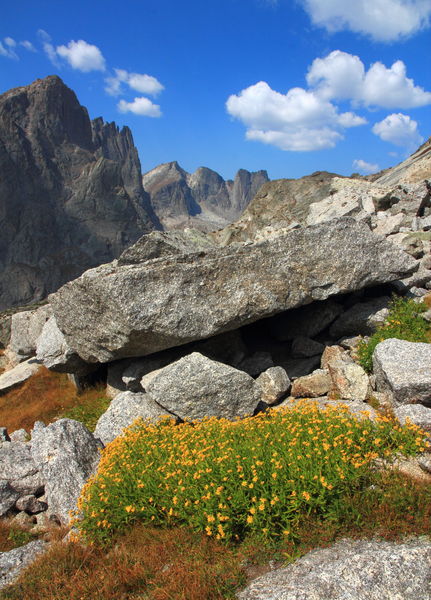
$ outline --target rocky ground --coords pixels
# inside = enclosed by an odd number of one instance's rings
[[[0,376],[0,390],[5,392],[28,378],[40,365],[70,374],[78,387],[103,378],[113,400],[92,434],[79,422],[64,418],[47,426],[37,422],[32,431],[2,432],[0,495],[1,514],[25,521],[29,517],[41,527],[48,518],[66,524],[84,483],[97,467],[100,448],[120,435],[122,429],[140,416],[155,421],[168,414],[180,421],[214,416],[232,419],[281,406],[294,406],[300,398],[323,406],[343,402],[357,418],[375,418],[375,406],[390,408],[402,423],[408,418],[431,433],[431,344],[390,339],[378,343],[373,355],[373,372],[368,374],[357,362],[357,343],[387,319],[391,293],[431,304],[431,187],[425,176],[431,176],[429,143],[402,165],[372,181],[317,174],[304,180],[271,182],[265,185],[237,223],[210,237],[193,231],[149,234],[123,253],[119,259],[88,271],[50,296],[48,305],[11,315],[2,330],[6,372]],[[328,549],[315,551],[289,567],[259,579],[239,596],[244,599],[295,598],[431,598],[430,541],[423,539],[393,545],[382,542],[343,542]],[[405,468],[426,478],[431,472],[429,453]],[[4,573],[10,568],[7,555],[2,568]],[[429,310],[417,318],[431,319]]]

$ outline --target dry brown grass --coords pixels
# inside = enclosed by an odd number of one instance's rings
[[[0,397],[0,426],[7,427],[9,433],[21,427],[29,431],[36,420],[41,420],[47,424],[51,422],[67,410],[80,405],[90,405],[104,394],[102,387],[91,388],[78,395],[76,388],[68,379],[66,374],[56,373],[43,367],[21,386]]]
[[[16,585],[0,594],[0,598],[11,600],[23,599],[40,600],[130,600],[136,599],[157,600],[220,600],[234,597],[233,590],[246,580],[239,564],[240,560],[232,551],[205,536],[193,534],[183,529],[159,530],[137,525],[118,538],[109,550],[92,547],[85,547],[75,543],[53,545],[49,552],[35,562]]]

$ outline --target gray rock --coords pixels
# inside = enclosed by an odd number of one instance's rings
[[[238,366],[238,369],[247,373],[251,376],[255,377],[259,375],[268,369],[275,366],[272,357],[270,353],[266,351],[259,351],[248,357],[242,360]]]
[[[132,424],[136,419],[140,418],[152,422],[156,422],[165,416],[173,416],[157,404],[152,398],[150,394],[140,393],[134,393],[127,391],[119,394],[113,399],[107,411],[99,418],[94,432],[94,436],[102,441],[106,445],[121,434],[123,429]]]
[[[314,371],[318,367],[320,363],[320,356],[317,356],[312,357],[308,358],[300,359],[289,358],[283,362],[283,366],[291,379],[302,377],[308,375]]]
[[[193,353],[162,369],[158,375],[148,384],[148,391],[155,401],[166,410],[184,420],[202,419],[208,416],[224,417],[230,419],[253,414],[260,398],[261,389],[249,375],[232,367],[213,361],[198,353]]]
[[[416,600],[431,600],[431,544],[429,540],[418,538],[399,543],[374,540],[341,540],[329,548],[313,550],[287,567],[270,572],[252,582],[245,590],[238,594],[239,600]]]
[[[389,236],[389,235],[398,233],[402,224],[404,220],[404,215],[400,213],[393,215],[377,212],[377,224],[374,230],[375,233],[379,235]]]
[[[0,317],[0,349],[5,349],[9,345],[10,339],[11,319],[11,315],[7,314],[2,314]]]
[[[349,337],[344,337],[339,340],[338,343],[341,347],[350,351],[355,351],[361,342],[364,340],[366,341],[369,338],[366,336],[353,336]]]
[[[378,391],[389,392],[395,402],[403,404],[418,404],[431,405],[431,344],[409,342],[392,338],[383,341],[377,345],[373,354],[373,367]]]
[[[389,297],[385,296],[368,301],[356,304],[339,316],[330,328],[330,335],[335,339],[350,335],[371,335],[376,330],[377,326],[384,323],[388,315],[388,304],[391,302]]]
[[[19,478],[14,478],[10,479],[10,483],[12,487],[22,495],[28,495],[32,494],[36,495],[42,493],[44,489],[45,482],[40,472],[36,468],[33,462],[31,463],[34,467],[34,471],[26,476]]]
[[[301,336],[294,339],[292,343],[291,352],[293,357],[305,358],[320,355],[322,354],[325,348],[324,344],[322,344],[316,341],[306,337]]]
[[[10,370],[0,375],[0,395],[5,393],[11,390],[25,382],[41,368],[41,363],[33,358],[31,358],[19,364]]]
[[[64,525],[69,523],[69,512],[75,509],[78,498],[84,484],[97,467],[100,455],[98,444],[93,436],[82,423],[68,419],[61,419],[41,430],[34,433],[32,441],[32,456],[35,463],[39,466],[46,484],[46,492],[50,513],[56,515]]]
[[[328,362],[328,369],[332,384],[330,393],[338,399],[362,401],[365,401],[370,392],[370,384],[367,374],[361,366],[355,363],[347,363],[342,360],[334,360]]]
[[[36,514],[45,511],[48,507],[47,503],[41,501],[33,495],[26,495],[19,498],[16,503],[16,508],[20,511],[24,511],[31,514]]]
[[[431,432],[431,408],[429,408],[419,404],[406,404],[395,409],[395,415],[403,426],[408,420],[413,424],[417,425],[426,431]]]
[[[324,396],[329,393],[331,386],[331,379],[327,370],[319,369],[309,375],[298,378],[293,383],[291,392],[291,396],[298,398],[316,398]]]
[[[424,472],[429,473],[431,474],[431,454],[429,453],[425,453],[423,454],[418,456],[417,461],[420,467]]]
[[[18,577],[22,570],[23,570],[48,548],[48,544],[44,541],[40,540],[36,540],[8,552],[0,552],[0,589],[2,589],[9,585]]]
[[[42,331],[36,342],[37,351],[36,356],[38,360],[44,364],[44,366],[54,371],[63,372],[72,372],[79,375],[85,375],[91,371],[91,366],[86,363],[71,349],[62,333],[58,327],[54,316],[51,316],[43,327]]]
[[[142,390],[146,391],[148,386],[155,377],[160,373],[161,369],[156,369],[158,370],[153,371],[150,373],[148,373],[141,378],[140,383]]]
[[[261,389],[261,400],[267,404],[270,405],[277,403],[289,390],[291,386],[291,383],[285,370],[281,366],[271,367],[264,372],[256,379],[256,383]]]
[[[19,492],[18,492],[11,487],[7,481],[0,480],[0,517],[4,515],[13,507],[20,496]]]
[[[17,355],[19,362],[28,359],[36,354],[36,341],[40,334],[45,323],[52,314],[52,310],[50,305],[44,305],[35,310],[19,312],[12,315],[11,320],[11,328],[10,349]]]
[[[327,396],[312,398],[297,398],[289,397],[273,409],[290,409],[304,406],[315,405],[320,411],[330,407],[345,412],[356,420],[369,419],[373,421],[377,419],[377,412],[369,405],[363,402],[357,401],[349,401],[331,400]]]
[[[12,482],[16,482],[24,479],[37,473],[37,467],[32,458],[31,451],[31,444],[22,442],[3,442],[0,446],[0,479]]]
[[[28,514],[24,512],[20,512],[12,518],[11,523],[11,525],[15,525],[15,526],[27,529],[33,525],[34,525],[36,520],[35,516],[31,515]]]
[[[67,343],[85,360],[91,362],[105,362],[130,356],[142,356],[230,330],[314,300],[323,300],[333,295],[400,278],[417,268],[413,259],[353,219],[344,218],[317,226],[295,230],[270,240],[252,244],[242,244],[211,250],[198,256],[194,253],[150,261],[137,265],[118,266],[113,263],[90,270],[76,280],[67,284],[50,297],[58,327],[64,333]]]
[[[13,431],[10,435],[10,440],[14,442],[25,442],[29,440],[29,435],[25,429],[20,429]]]
[[[311,338],[319,334],[329,325],[334,321],[343,310],[342,305],[332,300],[328,300],[320,302],[315,302],[306,306],[291,310],[279,315],[275,318],[271,320],[270,329],[273,336],[280,341],[287,341],[299,336],[305,336]]]

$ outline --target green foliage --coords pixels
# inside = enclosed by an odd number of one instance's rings
[[[255,417],[233,422],[213,418],[177,426],[169,420],[153,426],[139,421],[110,444],[103,453],[98,472],[85,486],[79,504],[83,518],[76,523],[82,535],[89,540],[107,541],[114,532],[137,520],[154,525],[186,525],[211,537],[224,540],[239,540],[249,535],[266,539],[294,539],[299,520],[306,515],[317,515],[326,519],[337,519],[342,510],[343,498],[366,485],[372,475],[371,463],[378,457],[388,458],[396,452],[413,454],[426,448],[425,434],[412,424],[402,427],[383,415],[376,423],[366,418],[360,421],[354,419],[345,407],[320,410],[315,403],[304,402],[288,410],[273,410]]]
[[[94,398],[89,395],[88,398],[83,399],[81,398],[80,403],[66,410],[62,415],[62,417],[76,420],[81,422],[92,432],[93,432],[100,417],[108,408],[111,400],[105,396],[99,394]]]
[[[35,539],[37,537],[30,532],[23,529],[17,528],[11,528],[8,535],[8,539],[10,542],[13,548],[16,548],[24,545]]]
[[[427,321],[419,316],[421,312],[425,312],[428,308],[425,303],[417,303],[410,299],[406,299],[394,296],[389,307],[389,314],[385,324],[381,325],[377,330],[370,338],[368,342],[362,341],[359,346],[357,354],[360,365],[369,373],[372,371],[372,357],[374,350],[378,343],[390,338],[394,338],[414,342],[431,342],[430,336],[431,326]]]

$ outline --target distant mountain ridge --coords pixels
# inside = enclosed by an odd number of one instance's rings
[[[187,227],[192,227],[205,231],[211,231],[225,226],[238,218],[264,183],[269,181],[267,173],[264,169],[253,173],[242,169],[237,172],[234,180],[225,180],[216,172],[206,167],[201,167],[191,174],[182,169],[177,162],[173,161],[158,166],[143,175],[143,184],[145,191],[149,193],[153,209],[165,229],[181,229]]]
[[[130,130],[126,126],[120,131],[114,123],[106,123],[100,118],[90,121],[87,110],[80,105],[75,94],[56,76],[49,76],[28,86],[12,89],[0,96],[0,253],[0,308],[37,301],[89,268],[112,260],[144,233],[162,228],[152,210],[149,197],[142,187],[140,163]]]

